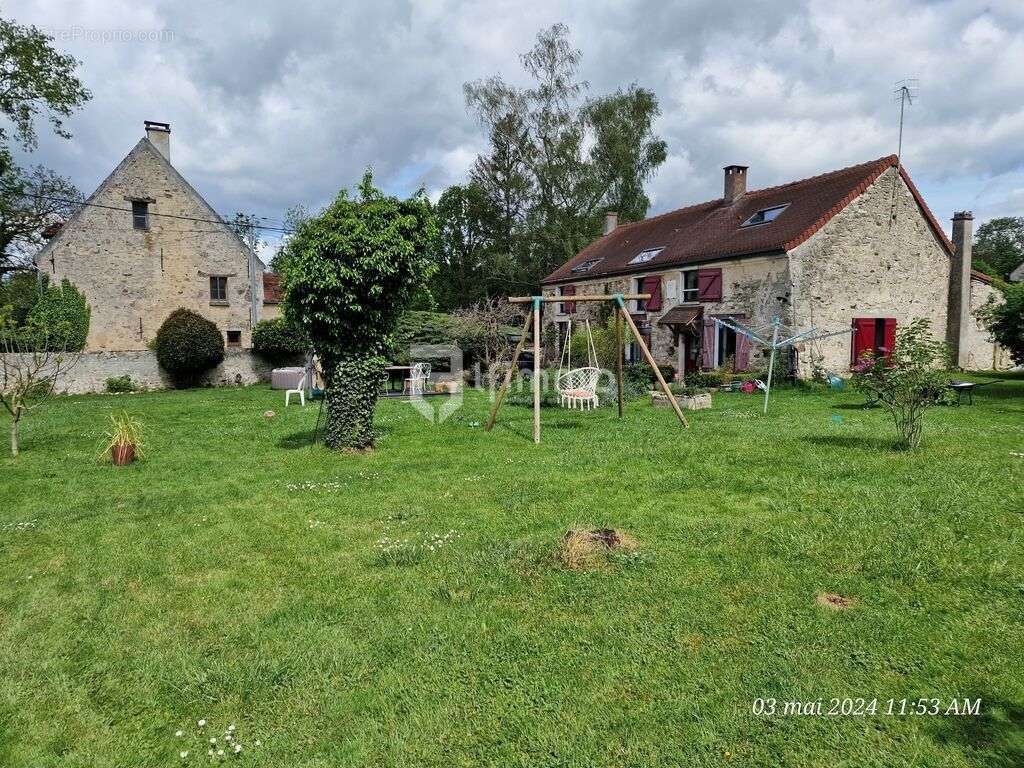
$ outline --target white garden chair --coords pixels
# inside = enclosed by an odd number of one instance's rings
[[[300,401],[300,406],[304,407],[305,403],[304,401],[305,391],[309,374],[309,371],[307,367],[299,381],[297,389],[290,389],[286,390],[286,400],[285,404],[286,408],[290,405],[290,396],[296,393],[299,397]]]
[[[417,363],[413,367],[409,378],[405,380],[403,388],[403,395],[408,394],[411,396],[422,395],[431,372],[431,365],[428,363]]]

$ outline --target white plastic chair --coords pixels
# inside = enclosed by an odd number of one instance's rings
[[[587,366],[570,370],[558,377],[556,384],[559,393],[560,405],[564,407],[586,409],[592,409],[598,406],[598,398],[596,393],[597,385],[600,375],[600,368]]]
[[[298,394],[300,401],[300,406],[304,407],[305,404],[304,399],[305,389],[307,385],[308,370],[306,370],[299,381],[297,389],[290,389],[286,390],[286,398],[285,407],[289,407],[291,395]]]

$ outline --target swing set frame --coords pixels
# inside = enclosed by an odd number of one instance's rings
[[[616,375],[618,395],[618,417],[623,417],[623,358],[624,354],[623,321],[628,325],[647,363],[651,368],[660,387],[672,406],[682,426],[688,428],[689,424],[631,316],[626,308],[626,300],[648,300],[651,294],[622,294],[576,295],[571,297],[555,296],[529,296],[508,298],[511,304],[531,304],[510,364],[494,402],[485,428],[488,432],[492,430],[499,410],[517,367],[518,360],[525,347],[528,332],[532,323],[533,337],[533,434],[535,444],[541,443],[540,400],[541,348],[541,318],[543,305],[548,303],[609,301],[616,303],[616,342],[617,354]]]

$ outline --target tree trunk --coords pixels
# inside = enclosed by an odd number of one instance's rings
[[[363,449],[372,448],[374,444],[373,417],[386,363],[384,358],[377,356],[357,356],[336,361],[329,371],[325,399],[326,421],[324,436],[325,444],[332,449]]]
[[[19,454],[19,437],[18,430],[20,414],[13,417],[11,423],[11,452],[13,457],[17,457]]]

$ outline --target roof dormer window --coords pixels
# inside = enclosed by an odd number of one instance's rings
[[[774,220],[790,205],[788,203],[759,210],[742,223],[740,227],[746,227],[769,223]]]
[[[630,260],[629,264],[643,264],[651,261],[659,255],[664,249],[663,247],[659,247],[655,248],[650,248],[642,251]]]
[[[570,272],[579,274],[590,271],[594,266],[602,260],[602,258],[597,258],[595,259],[589,259],[571,268]]]

